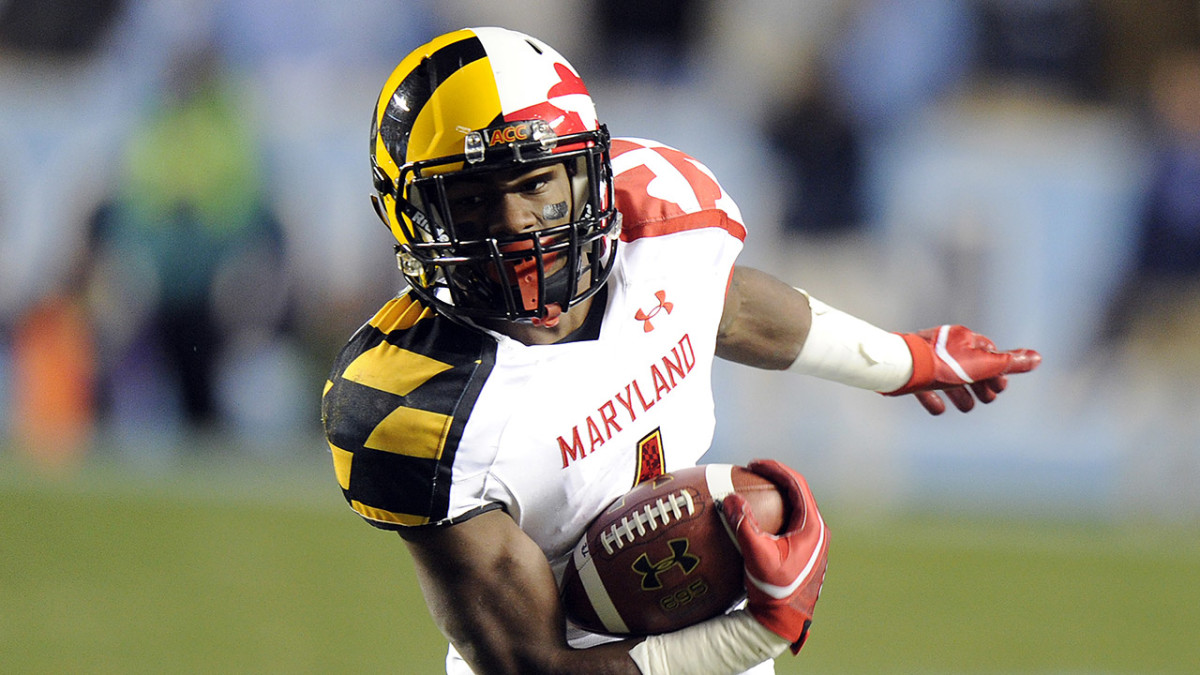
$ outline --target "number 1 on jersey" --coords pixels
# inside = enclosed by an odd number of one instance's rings
[[[661,428],[656,428],[637,442],[638,453],[638,465],[633,485],[659,477],[664,473],[665,460],[661,432]]]

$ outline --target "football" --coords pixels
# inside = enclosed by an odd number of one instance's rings
[[[711,464],[683,469],[640,484],[615,502],[591,524],[573,552],[565,570],[562,585],[563,604],[568,620],[587,631],[622,635],[646,635],[672,631],[721,614],[744,597],[743,562],[732,535],[720,514],[719,501],[734,491],[744,497],[763,530],[778,534],[786,521],[784,501],[774,484],[743,467],[726,464]]]

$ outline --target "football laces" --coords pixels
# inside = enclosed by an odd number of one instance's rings
[[[696,513],[696,506],[689,490],[682,490],[658,499],[652,504],[648,504],[613,524],[599,535],[600,541],[607,554],[613,554],[614,548],[618,550],[627,544],[632,544],[638,537],[646,534],[648,526],[650,532],[656,530],[660,525],[667,526],[673,518],[678,520],[685,517],[684,510],[689,517]]]

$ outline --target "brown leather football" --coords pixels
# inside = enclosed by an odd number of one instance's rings
[[[642,635],[669,632],[721,614],[744,597],[743,563],[733,538],[719,513],[719,500],[734,491],[744,496],[763,530],[777,534],[785,524],[784,501],[774,484],[742,467],[728,464],[709,464],[680,470],[640,484],[614,503],[591,524],[574,551],[563,576],[562,599],[568,620],[582,628],[599,633]]]

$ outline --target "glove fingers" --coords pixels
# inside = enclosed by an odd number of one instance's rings
[[[935,416],[943,414],[946,409],[945,403],[939,395],[932,391],[914,392],[915,397],[930,414]]]
[[[761,530],[749,509],[745,498],[736,493],[725,496],[720,504],[722,514],[727,524],[740,540],[743,527],[748,528],[752,531]]]
[[[1007,387],[1008,379],[1006,375],[1001,375],[987,381],[987,385],[994,393],[998,394],[1004,391]]]
[[[999,392],[1003,390],[1004,386],[995,383],[1004,376],[999,377],[977,382],[970,385],[971,390],[979,401],[986,404],[990,403],[996,399]]]
[[[722,498],[721,513],[733,531],[747,567],[760,574],[765,566],[758,561],[765,561],[773,565],[778,565],[779,552],[772,535],[763,532],[744,497],[735,493]]]
[[[944,392],[958,410],[965,412],[972,410],[975,404],[975,398],[965,386],[946,388]]]
[[[1018,349],[1004,352],[1010,356],[1009,364],[1005,371],[1007,373],[1022,373],[1029,372],[1036,368],[1041,363],[1042,357],[1037,351],[1030,349]]]

